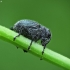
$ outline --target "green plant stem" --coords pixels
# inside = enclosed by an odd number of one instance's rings
[[[42,54],[43,53],[41,53],[43,49],[43,46],[40,45],[34,42],[33,43],[29,52],[39,57],[40,59],[41,55],[43,58],[43,60],[49,61],[55,64],[57,64],[57,65],[67,69],[70,70],[70,59],[62,55],[51,50],[47,48],[45,49],[43,57]],[[0,25],[0,38],[15,45],[22,49],[26,49],[26,51],[28,47],[31,41],[31,40],[28,39],[22,36],[18,37],[14,42],[13,39],[17,34],[17,33],[5,27]]]

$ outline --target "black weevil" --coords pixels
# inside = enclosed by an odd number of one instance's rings
[[[15,23],[13,27],[9,28],[12,30],[13,30],[18,33],[18,35],[14,37],[14,42],[17,36],[18,37],[21,35],[26,37],[31,40],[31,42],[28,48],[28,50],[29,50],[31,46],[33,41],[38,42],[36,41],[41,40],[41,43],[43,47],[42,56],[44,52],[44,48],[45,49],[47,44],[50,42],[51,38],[51,33],[49,29],[44,26],[33,20],[26,19],[22,19],[24,20],[21,20]],[[25,49],[24,52],[27,52]]]

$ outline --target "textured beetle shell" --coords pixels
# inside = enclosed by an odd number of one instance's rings
[[[42,45],[45,44],[46,46],[47,42],[48,44],[51,38],[51,33],[49,29],[44,26],[43,26],[37,22],[33,20],[23,19],[25,20],[21,20],[17,22],[16,23],[13,27],[14,30],[19,33],[21,31],[23,32],[20,34],[32,40],[35,36],[34,42],[35,41],[38,41],[40,38],[42,41]],[[21,29],[21,27],[22,27],[22,28]]]

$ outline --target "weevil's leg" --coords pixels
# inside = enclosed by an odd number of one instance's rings
[[[28,50],[29,50],[33,42],[33,41],[38,42],[35,40],[35,36],[31,41],[30,46],[29,44]]]
[[[32,44],[33,40],[31,40],[31,42],[28,48],[28,50],[29,50]]]
[[[43,47],[42,55],[43,57],[44,51],[46,46]],[[39,59],[42,60],[42,57]]]
[[[14,40],[12,41],[15,41],[16,37],[18,37],[22,34],[20,33],[12,39]],[[13,30],[13,27],[9,28],[12,30]],[[18,48],[17,47],[17,49],[18,49]]]
[[[28,51],[23,49],[23,50],[26,54]]]
[[[44,51],[46,46],[43,47],[42,56],[44,53]]]
[[[31,42],[28,48],[28,50],[29,50],[31,46],[33,41],[37,42],[37,38],[38,34],[36,32],[36,35],[32,35],[31,34],[32,38]]]
[[[23,28],[22,26],[21,26],[18,32],[18,35],[14,37],[13,41],[15,41],[15,39],[21,35]]]
[[[15,41],[15,39],[21,35],[20,32],[18,35],[13,38],[13,41]]]
[[[13,27],[10,27],[10,30],[13,30]],[[16,48],[18,49],[17,45]]]

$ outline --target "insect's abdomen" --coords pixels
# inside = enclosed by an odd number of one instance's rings
[[[33,41],[38,41],[40,38],[41,32],[39,28],[35,28],[32,27],[28,28],[28,35],[27,33],[26,37],[32,40],[34,37],[35,40]]]

